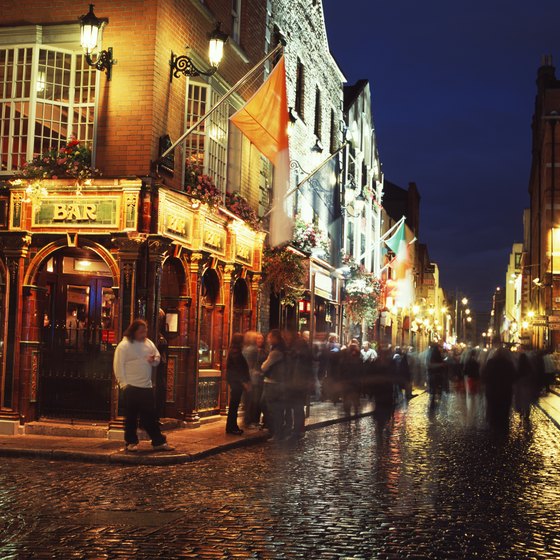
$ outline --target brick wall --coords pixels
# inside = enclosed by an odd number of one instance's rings
[[[169,62],[171,53],[184,54],[186,44],[198,55],[206,61],[208,45],[207,34],[214,28],[216,20],[223,21],[223,31],[231,32],[231,0],[208,0],[203,7],[199,0],[100,0],[95,3],[95,12],[98,17],[109,18],[103,37],[103,48],[111,46],[118,62],[113,69],[113,77],[111,83],[102,75],[98,92],[97,164],[106,176],[142,176],[150,174],[150,164],[157,156],[160,136],[167,133],[174,139],[183,131],[186,83],[185,76],[169,82]],[[218,74],[226,83],[233,84],[264,54],[265,2],[261,0],[245,0],[242,5],[240,47],[226,45],[224,60]],[[73,2],[69,0],[4,0],[0,14],[0,26],[64,23],[74,23],[88,8],[87,2]],[[249,96],[259,84],[243,90],[245,96]],[[178,175],[174,178],[164,180],[177,186]]]

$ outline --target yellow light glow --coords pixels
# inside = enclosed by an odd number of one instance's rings
[[[528,321],[523,321],[522,324],[522,328],[524,329],[528,329],[529,325]]]
[[[472,317],[467,317],[467,322],[470,322],[468,323],[472,322]]]
[[[466,314],[469,315],[471,314],[471,310],[467,308],[465,311]]]
[[[434,315],[435,311],[434,308],[430,308],[429,310],[429,314],[432,315]]]
[[[421,308],[417,305],[414,305],[412,309],[413,313],[413,314],[417,315],[419,313],[420,309]]]
[[[536,313],[532,310],[530,310],[527,314],[528,317],[530,318],[534,318],[535,314]]]
[[[465,296],[461,301],[462,304],[466,306],[468,304],[468,300]]]

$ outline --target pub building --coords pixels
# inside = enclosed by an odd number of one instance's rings
[[[36,7],[31,0],[23,0],[0,14],[0,109],[0,179],[0,350],[1,354],[0,425],[1,434],[40,433],[44,424],[81,424],[116,438],[121,437],[122,419],[118,389],[112,371],[113,350],[133,317],[144,317],[164,359],[156,374],[156,393],[160,417],[191,426],[199,425],[202,417],[226,413],[225,354],[232,332],[256,328],[264,236],[223,206],[206,204],[184,193],[185,162],[194,163],[212,178],[221,193],[238,191],[260,212],[270,176],[270,164],[229,122],[229,115],[246,101],[259,84],[250,84],[190,137],[156,170],[153,163],[171,138],[176,138],[261,58],[264,51],[264,14],[248,10],[232,19],[231,2],[157,1],[158,27],[151,24],[155,14],[134,0],[126,13],[107,0],[94,6],[100,17],[96,59],[84,46],[83,16],[88,6],[67,2],[56,14],[48,6]],[[40,182],[45,196],[29,196],[28,184],[12,180],[26,162],[52,148],[61,149],[71,134],[91,150],[101,174],[77,189],[75,179],[52,178]],[[220,19],[229,37],[218,72],[216,59],[209,71],[169,77],[170,64],[187,43],[197,68],[207,68],[208,35]]]

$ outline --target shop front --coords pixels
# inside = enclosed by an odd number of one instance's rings
[[[298,304],[298,331],[309,330],[312,338],[315,342],[326,341],[330,333],[340,334],[340,327],[339,323],[340,315],[340,281],[333,274],[334,269],[322,261],[311,257],[308,261],[308,291],[304,297]]]
[[[0,353],[2,370],[1,387],[0,433],[20,433],[24,424],[36,420],[60,422],[91,422],[119,429],[122,424],[118,390],[112,372],[113,351],[125,328],[135,316],[148,319],[151,335],[165,359],[155,375],[159,416],[197,423],[201,415],[215,414],[226,410],[227,388],[223,371],[225,351],[232,330],[254,328],[263,237],[229,214],[194,205],[186,195],[161,188],[147,190],[140,180],[98,180],[78,193],[71,181],[49,181],[47,197],[29,200],[24,187],[11,189],[0,202],[6,209],[1,237],[0,286]],[[146,192],[151,192],[153,212],[145,212]]]
[[[159,192],[158,215],[158,228],[160,235],[173,239],[171,252],[181,256],[180,261],[184,263],[184,275],[187,280],[184,295],[187,304],[177,320],[180,340],[179,348],[170,343],[168,364],[174,363],[173,369],[186,370],[185,390],[186,400],[182,407],[185,411],[185,421],[196,425],[201,417],[227,412],[227,384],[225,378],[225,365],[226,351],[232,333],[256,329],[261,265],[264,234],[251,229],[241,220],[224,209],[212,210],[181,193],[161,188]],[[166,317],[173,313],[176,303],[162,297],[162,312]]]

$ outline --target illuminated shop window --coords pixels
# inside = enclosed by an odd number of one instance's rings
[[[224,192],[226,187],[228,139],[229,105],[225,104],[214,112],[209,119],[200,125],[185,141],[186,166],[200,166],[205,173],[212,177],[216,185]],[[218,101],[219,95],[206,84],[190,83],[188,89],[188,93],[186,113],[186,128],[190,127]]]
[[[96,71],[87,65],[81,53],[50,47],[36,45],[0,47],[0,174],[11,174],[27,161],[50,148],[59,148],[72,134],[93,150],[94,138],[95,98],[97,79]]]

